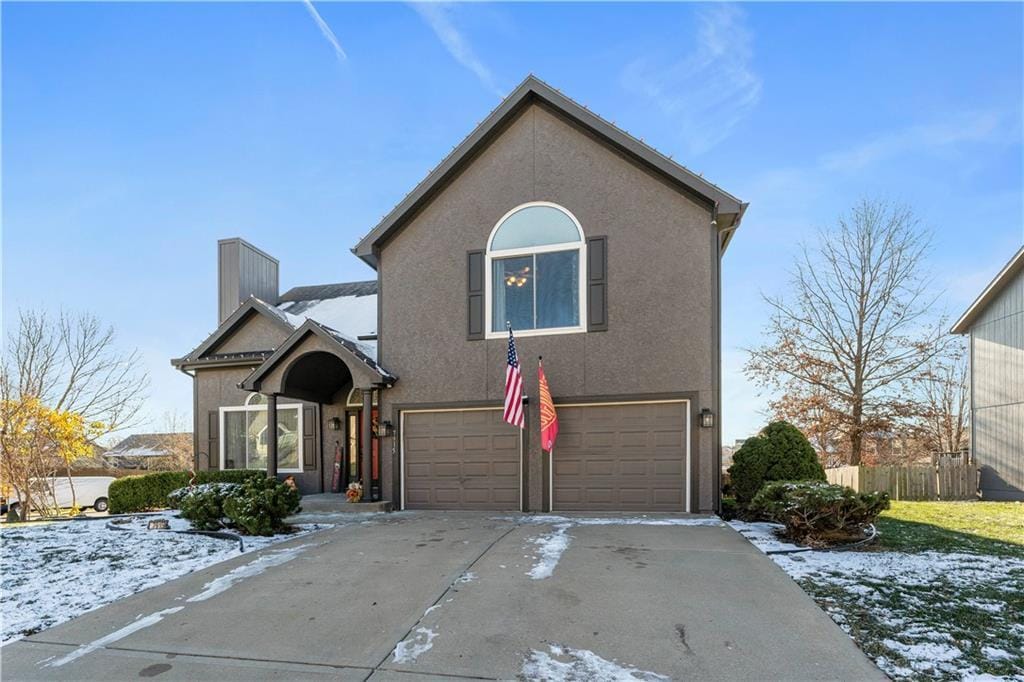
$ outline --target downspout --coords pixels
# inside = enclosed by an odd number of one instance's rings
[[[712,486],[713,490],[713,507],[715,512],[721,513],[721,454],[722,440],[721,436],[722,424],[722,365],[721,361],[722,353],[721,317],[722,313],[721,284],[721,273],[722,247],[729,232],[717,233],[719,211],[717,201],[712,210],[712,224],[716,232],[715,240],[716,248],[716,307],[715,332],[716,338],[715,351],[716,355],[715,366],[716,375],[715,410],[717,416],[715,422]]]
[[[194,372],[190,372],[180,365],[175,365],[175,368],[192,379],[193,397],[193,471],[199,471],[198,426],[198,394],[196,384],[196,377]]]

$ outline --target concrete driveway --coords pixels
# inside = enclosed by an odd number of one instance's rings
[[[516,679],[883,680],[883,675],[793,581],[737,533],[716,520],[691,517],[581,516],[566,520],[518,515],[404,512],[355,521],[226,562],[104,607],[0,650],[3,680],[121,680],[155,677],[165,680],[341,679],[345,680]]]

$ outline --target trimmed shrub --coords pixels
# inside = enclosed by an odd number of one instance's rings
[[[286,529],[284,522],[285,518],[300,511],[298,490],[277,480],[264,477],[260,479],[251,479],[242,484],[241,489],[223,500],[224,513],[241,532],[252,535],[272,535]]]
[[[733,462],[728,471],[731,488],[740,511],[744,511],[764,484],[771,481],[798,481],[807,480],[826,481],[825,473],[812,446],[800,430],[783,420],[769,424],[756,436],[747,440],[734,455]]]
[[[785,525],[787,535],[790,539],[811,546],[825,546],[862,539],[867,524],[873,523],[880,513],[889,507],[889,497],[887,493],[858,493],[848,487],[813,481],[799,482],[772,482],[765,485],[751,501],[750,510],[765,518]]]
[[[738,514],[737,506],[735,498],[726,496],[723,496],[721,499],[719,516],[724,520],[728,521],[736,518]]]
[[[192,474],[184,472],[157,472],[139,476],[130,476],[113,481],[110,485],[108,494],[109,502],[109,513],[114,514],[132,513],[167,508],[169,505],[167,497],[172,491],[188,486]],[[257,470],[226,470],[222,471],[201,471],[196,473],[196,484],[219,482],[240,483],[253,478],[265,478],[267,473]]]
[[[226,520],[223,505],[225,499],[229,496],[240,493],[243,485],[236,483],[206,483],[172,491],[167,497],[169,502],[173,507],[181,510],[180,515],[191,522],[194,529],[201,530],[218,530],[226,525]]]

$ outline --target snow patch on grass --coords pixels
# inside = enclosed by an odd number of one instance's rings
[[[546,579],[551,576],[561,557],[570,544],[572,537],[567,534],[570,524],[564,523],[555,526],[554,532],[530,540],[538,549],[539,557],[527,575],[536,580]]]
[[[794,554],[771,554],[771,558],[804,588],[843,630],[850,634],[882,670],[893,679],[1007,679],[1024,680],[1024,625],[1018,622],[1024,606],[1024,558],[957,552],[923,551],[914,553],[890,551],[811,551]],[[762,550],[778,549],[780,542],[773,534],[772,524],[729,523]]]
[[[549,646],[550,653],[533,649],[531,656],[522,664],[521,675],[525,680],[537,680],[567,682],[621,682],[630,681],[655,682],[669,678],[655,673],[620,664],[613,660],[607,660],[588,650],[576,649],[554,644]]]
[[[433,647],[432,643],[438,634],[431,629],[424,627],[418,627],[404,640],[396,645],[393,655],[394,662],[399,663],[412,663],[421,655]]]
[[[171,511],[159,514],[139,515],[123,526],[127,530],[112,530],[105,520],[71,521],[9,525],[0,528],[0,603],[3,614],[0,636],[4,644],[67,621],[82,614],[143,590],[240,555],[238,543],[206,536],[146,530],[146,524],[152,519],[167,519],[174,530],[187,528],[189,524]],[[297,526],[299,532],[286,535],[245,538],[246,553],[320,529],[322,525]]]

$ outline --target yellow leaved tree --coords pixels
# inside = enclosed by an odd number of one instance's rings
[[[58,471],[66,468],[77,459],[91,455],[95,438],[107,431],[102,422],[89,422],[78,413],[50,408],[37,398],[30,396],[0,399],[0,487],[8,500],[20,500],[20,516],[26,520],[32,509],[45,509],[54,505],[53,482]]]

